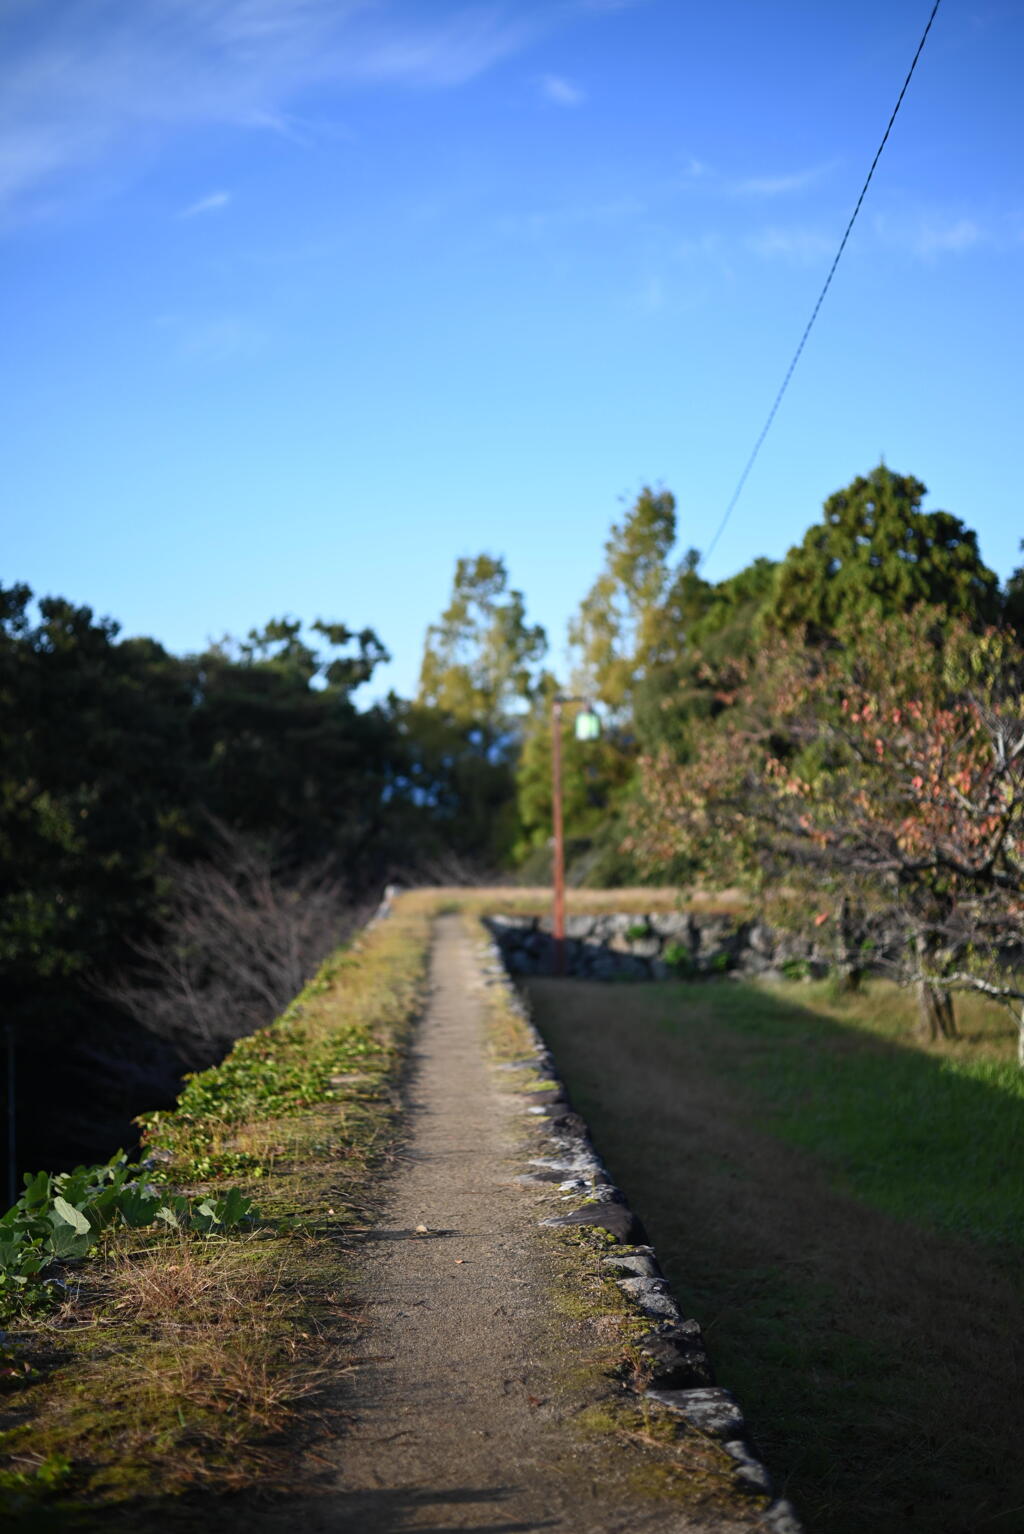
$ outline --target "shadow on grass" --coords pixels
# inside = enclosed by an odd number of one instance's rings
[[[1024,1247],[1024,1074],[1015,1064],[938,1055],[887,1039],[762,988],[744,984],[695,987],[690,1002],[675,988],[663,988],[664,1007],[658,1025],[672,1034],[687,1035],[702,1049],[707,1065],[744,1089],[763,1124],[783,1139],[812,1153],[847,1190],[894,1215],[992,1243]],[[886,1005],[894,993],[876,986],[860,1004]]]
[[[820,1013],[769,989],[737,984],[609,988],[581,982],[528,982],[535,1017],[602,1156],[650,1233],[680,1300],[705,1326],[720,1380],[739,1394],[769,1461],[817,1534],[926,1530],[933,1534],[1024,1528],[1024,1479],[1018,1452],[1024,1425],[1019,1366],[1019,1254],[1024,1236],[1024,1103],[1015,1070],[990,1063],[945,1060]]]

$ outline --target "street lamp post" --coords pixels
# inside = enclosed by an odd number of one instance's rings
[[[553,971],[556,976],[565,975],[565,884],[564,861],[564,828],[562,794],[562,708],[564,704],[581,703],[586,707],[577,715],[575,732],[579,740],[594,740],[600,735],[600,721],[586,698],[556,694],[552,701],[552,807],[553,829]]]

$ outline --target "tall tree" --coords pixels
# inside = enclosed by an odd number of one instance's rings
[[[1003,595],[1003,621],[1024,640],[1024,565],[1013,571],[1006,585]],[[1020,547],[1024,551],[1024,540]]]
[[[331,850],[345,859],[353,884],[369,876],[380,846],[383,818],[382,794],[395,744],[392,726],[380,708],[359,711],[352,695],[388,655],[372,629],[354,633],[342,624],[317,622],[312,631],[326,641],[325,654],[304,638],[298,620],[277,618],[239,643],[228,640],[190,661],[194,678],[189,724],[191,792],[202,808],[233,830],[257,835],[270,833],[291,843],[297,861],[318,859]]]
[[[526,708],[536,693],[538,666],[548,645],[543,627],[527,624],[523,593],[510,587],[504,559],[486,554],[457,560],[450,601],[437,622],[427,630],[417,700],[399,708],[415,799],[432,807],[432,827],[442,840],[437,853],[442,860],[453,852],[475,868],[492,868],[506,858],[517,834],[514,771],[519,752]]]
[[[651,754],[666,744],[679,759],[686,759],[710,718],[719,713],[730,694],[735,673],[756,651],[761,614],[771,593],[776,564],[760,556],[734,576],[712,586],[698,574],[696,551],[691,550],[685,557],[666,598],[665,625],[675,642],[666,644],[663,657],[637,685],[634,698],[634,730],[642,753]]]
[[[809,529],[800,545],[791,549],[777,571],[774,594],[764,614],[769,627],[790,633],[805,625],[818,636],[833,632],[842,620],[871,612],[877,617],[907,612],[919,602],[943,609],[949,618],[964,618],[975,628],[996,621],[999,615],[998,579],[980,559],[976,534],[949,512],[921,510],[926,487],[914,477],[895,474],[882,464],[866,477],[860,476],[825,502],[823,520]]]
[[[484,553],[457,561],[450,602],[437,623],[427,628],[417,702],[437,709],[460,724],[479,731],[490,748],[506,730],[515,704],[529,701],[534,687],[535,671],[548,646],[542,626],[527,624],[522,592],[510,588],[504,559]]]
[[[329,653],[321,659],[292,620],[277,620],[238,646],[227,643],[200,657],[174,657],[150,639],[122,639],[117,625],[61,598],[42,598],[35,606],[27,586],[0,589],[0,953],[7,1021],[17,1026],[19,1078],[37,1111],[23,1107],[18,1127],[25,1156],[77,1160],[130,1135],[130,1117],[156,1095],[174,1091],[174,1074],[191,1062],[146,1039],[130,1020],[101,1001],[98,987],[159,929],[168,894],[168,860],[197,867],[217,841],[210,816],[256,840],[282,844],[291,877],[312,860],[331,858],[335,874],[356,892],[410,854],[409,846],[391,835],[392,804],[384,800],[403,746],[385,709],[357,710],[350,696],[384,653],[371,631],[351,636],[341,625],[320,625]],[[53,1079],[54,1047],[61,1047],[62,1069]]]
[[[605,547],[605,564],[570,625],[569,638],[579,657],[577,684],[621,718],[628,717],[638,683],[649,676],[675,642],[669,596],[677,577],[669,559],[676,536],[676,505],[673,493],[644,487],[621,521],[613,524]],[[682,598],[689,594],[680,584],[675,596]],[[694,575],[693,560],[682,572]]]

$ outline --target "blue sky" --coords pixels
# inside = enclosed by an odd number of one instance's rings
[[[181,652],[285,614],[374,626],[395,657],[381,685],[414,690],[424,630],[444,604],[458,555],[499,552],[560,657],[566,621],[596,574],[610,523],[645,482],[673,489],[680,503],[680,546],[707,547],[808,316],[930,11],[928,0],[868,0],[842,7],[815,0],[545,0],[416,0],[0,0],[0,182],[4,555],[0,579],[67,596]],[[779,558],[817,516],[824,497],[879,461],[925,480],[930,499],[978,530],[984,559],[1005,578],[1018,561],[1024,215],[1019,88],[1024,16],[1019,0],[944,0],[839,272],[770,437],[705,573],[721,579],[761,553]]]

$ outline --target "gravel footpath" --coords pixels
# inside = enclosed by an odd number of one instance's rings
[[[432,998],[417,1041],[408,1091],[409,1136],[390,1190],[384,1220],[361,1244],[359,1292],[365,1323],[352,1354],[357,1367],[340,1382],[340,1405],[347,1420],[339,1436],[317,1442],[309,1467],[317,1492],[295,1498],[253,1526],[321,1531],[523,1531],[558,1529],[583,1534],[707,1531],[722,1534],[763,1527],[749,1499],[737,1494],[726,1511],[693,1512],[678,1500],[637,1493],[634,1464],[614,1437],[589,1437],[579,1431],[580,1402],[568,1382],[587,1345],[587,1323],[554,1302],[563,1261],[556,1238],[540,1229],[554,1193],[524,1181],[523,1137],[538,1125],[485,1059],[482,961],[457,916],[437,920],[432,963]]]

